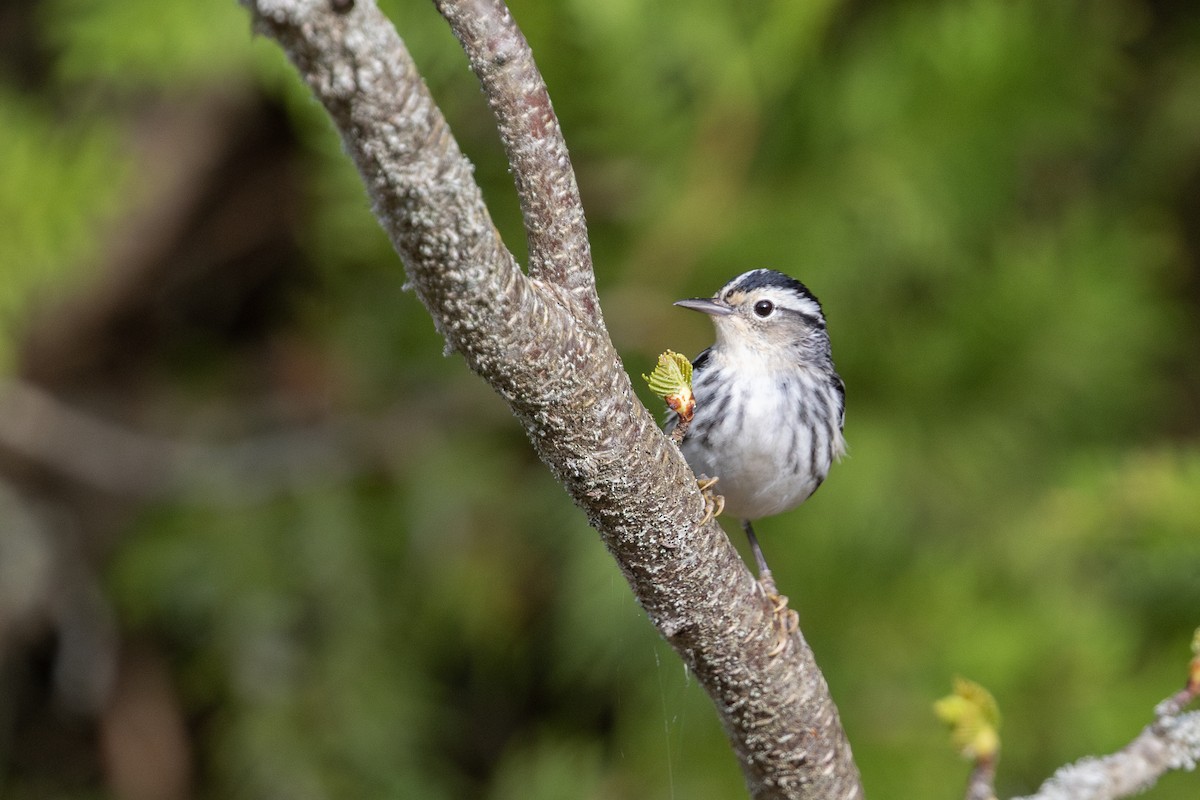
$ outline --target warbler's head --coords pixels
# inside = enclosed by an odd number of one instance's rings
[[[742,274],[730,281],[710,299],[688,299],[677,301],[675,305],[709,314],[713,320],[717,336],[716,347],[730,354],[743,352],[761,357],[821,361],[829,359],[829,340],[821,304],[803,283],[780,272],[767,269],[757,269]]]

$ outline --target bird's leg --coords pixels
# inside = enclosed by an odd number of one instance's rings
[[[748,540],[757,565],[759,582],[773,593],[775,587],[772,575],[755,534],[750,520],[744,519],[741,524]]]
[[[697,481],[697,485],[702,494],[704,501],[704,516],[699,524],[705,525],[723,512],[725,503],[724,497],[715,493],[712,489],[720,479],[716,477],[710,478],[702,474]]]
[[[784,649],[793,631],[797,629],[799,624],[798,615],[795,610],[788,608],[788,598],[778,592],[771,572],[767,564],[750,521],[743,519],[742,525],[751,547],[758,571],[758,582],[773,606],[774,617],[776,624],[777,642],[770,652],[771,657],[776,655]]]

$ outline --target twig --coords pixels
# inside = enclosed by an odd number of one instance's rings
[[[996,800],[994,785],[997,765],[996,758],[982,758],[975,761],[969,777],[965,800]]]
[[[1173,770],[1193,770],[1200,759],[1200,712],[1191,712],[1184,715],[1160,718],[1146,728],[1131,742],[1118,752],[1099,758],[1088,757],[1060,769],[1034,794],[1017,800],[1117,800],[1135,795],[1153,786],[1161,775]]]
[[[349,422],[254,436],[226,444],[211,444],[146,434],[81,411],[33,385],[17,381],[0,381],[0,449],[8,450],[86,486],[119,496],[154,498],[183,494],[202,495],[206,502],[229,505],[253,503],[315,480],[346,478],[359,469],[367,457],[357,443],[371,440],[366,434],[355,434]]]

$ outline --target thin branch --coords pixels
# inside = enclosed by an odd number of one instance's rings
[[[1153,786],[1161,775],[1173,770],[1193,770],[1200,761],[1200,711],[1181,715],[1162,717],[1144,729],[1133,741],[1116,753],[1098,758],[1088,757],[1060,769],[1034,794],[1017,800],[1116,800],[1138,794]]]
[[[997,762],[995,758],[978,759],[974,764],[969,777],[967,791],[965,796],[966,800],[996,800],[994,784],[996,774]]]
[[[10,451],[83,485],[115,495],[142,498],[158,498],[183,494],[202,495],[207,502],[234,506],[260,502],[272,496],[320,480],[343,480],[359,470],[368,455],[359,444],[372,441],[364,426],[352,420],[255,436],[220,445],[158,436],[132,430],[75,408],[32,384],[16,381],[0,381],[0,449]]]
[[[598,314],[591,284],[570,277],[585,265],[578,251],[559,253],[537,265],[547,280],[525,277],[499,240],[465,161],[393,28],[370,0],[243,0],[253,13],[256,29],[278,41],[332,118],[363,178],[379,218],[405,263],[410,282],[450,346],[509,403],[540,455],[601,534],[653,624],[674,647],[712,697],[755,798],[861,798],[860,780],[825,681],[799,631],[792,632],[781,649],[773,609],[717,524],[698,525],[704,507],[692,472],[637,399]],[[523,93],[505,79],[484,86],[501,121],[522,119]],[[554,188],[531,179],[521,191],[551,194],[542,201],[551,220],[572,203]],[[569,236],[532,231],[547,248],[570,247]],[[487,59],[487,47],[470,55],[473,62]],[[552,282],[562,277],[569,291]]]
[[[496,0],[435,0],[435,4],[467,52],[471,68],[483,86],[513,173],[527,233],[531,276],[568,288],[591,315],[600,313],[594,301],[594,277],[583,209],[576,180],[562,132],[545,85],[528,44],[503,2]]]

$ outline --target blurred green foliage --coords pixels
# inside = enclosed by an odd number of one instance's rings
[[[546,76],[580,178],[607,321],[632,375],[648,371],[664,348],[694,353],[710,342],[705,323],[671,309],[674,298],[707,294],[745,268],[770,265],[801,278],[823,299],[848,397],[848,458],[804,509],[761,523],[761,539],[834,691],[871,797],[958,798],[966,777],[929,705],[959,673],[993,691],[1005,716],[1000,795],[1028,792],[1062,762],[1123,746],[1185,677],[1189,636],[1200,620],[1200,239],[1200,12],[1184,4],[1104,0],[913,0],[909,2],[519,2],[511,3]],[[194,497],[144,510],[115,554],[108,584],[125,630],[167,647],[198,749],[200,798],[719,798],[743,796],[741,777],[706,698],[644,619],[596,537],[535,458],[501,405],[442,346],[413,296],[328,123],[269,41],[251,40],[244,12],[232,2],[53,0],[38,14],[38,32],[54,66],[41,92],[0,84],[1,361],[11,364],[24,319],[56,292],[92,280],[107,224],[138,207],[138,150],[126,140],[132,103],[238,85],[283,106],[305,150],[308,219],[299,234],[320,278],[293,309],[300,334],[335,362],[342,411],[405,408],[390,469],[229,510]],[[469,155],[503,232],[519,256],[524,246],[513,191],[488,114],[457,45],[427,3],[386,3]],[[1174,775],[1152,797],[1195,798],[1200,778]],[[189,402],[223,403],[218,379]],[[189,388],[186,362],[169,368]]]
[[[72,266],[87,258],[125,179],[125,164],[120,157],[112,124],[103,118],[60,124],[49,110],[7,86],[0,86],[0,151],[5,163],[4,180],[0,182],[0,219],[4,219],[4,233],[0,237],[0,262],[3,266],[3,278],[0,282],[0,328],[5,334],[0,341],[0,370],[11,371],[13,337],[17,336],[22,315],[33,300],[72,276]]]

